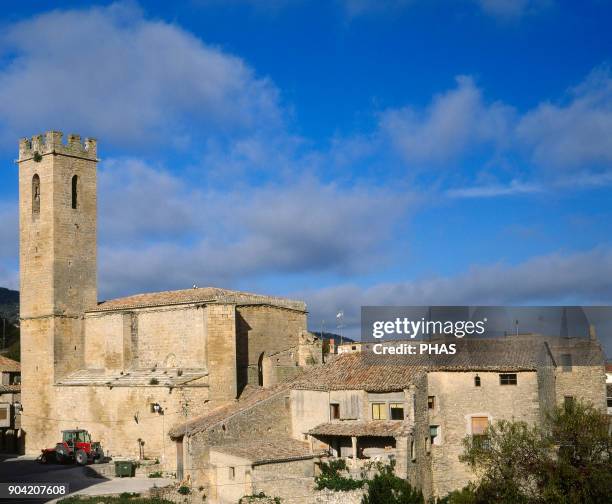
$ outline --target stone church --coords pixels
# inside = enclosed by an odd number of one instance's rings
[[[221,405],[233,403],[247,385],[273,385],[298,374],[302,368],[321,363],[321,344],[307,329],[307,305],[299,301],[209,287],[144,294],[99,302],[97,290],[97,145],[94,139],[70,135],[65,143],[60,132],[51,131],[19,142],[19,173],[22,388],[22,425],[27,453],[35,454],[59,441],[62,429],[86,428],[110,455],[157,457],[169,469],[182,457],[168,436],[169,428]]]

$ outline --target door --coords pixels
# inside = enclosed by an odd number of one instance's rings
[[[184,477],[183,460],[183,438],[181,437],[176,443],[177,470],[177,478],[180,482]]]

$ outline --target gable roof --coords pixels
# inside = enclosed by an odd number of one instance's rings
[[[309,443],[302,442],[288,437],[278,438],[271,439],[252,439],[243,441],[239,443],[210,447],[214,451],[250,460],[253,465],[260,465],[268,463],[281,462],[286,462],[296,460],[312,459],[323,452],[315,453],[311,452]]]
[[[205,287],[180,290],[138,294],[130,296],[100,302],[97,307],[87,312],[99,312],[162,306],[202,303],[226,303],[242,305],[262,304],[306,312],[306,306],[305,302],[279,297],[262,295],[213,287]]]
[[[510,339],[477,339],[463,340],[455,339],[451,341],[457,345],[457,352],[453,355],[424,356],[416,355],[379,355],[369,352],[341,354],[328,364],[301,376],[293,383],[292,388],[307,390],[364,390],[372,392],[400,391],[407,388],[424,373],[436,371],[535,371],[537,367],[546,361],[548,354],[544,341],[514,341]],[[385,342],[386,347],[408,342],[408,341]]]
[[[266,401],[274,398],[281,394],[286,393],[289,388],[290,383],[286,382],[269,388],[262,388],[250,386],[246,387],[237,401],[227,405],[219,407],[204,415],[199,416],[193,419],[175,426],[168,431],[169,436],[174,439],[179,438],[185,435],[190,435],[210,429],[226,421],[233,416],[241,413],[261,404]]]
[[[0,355],[0,372],[20,372],[20,363],[16,361],[6,357]]]

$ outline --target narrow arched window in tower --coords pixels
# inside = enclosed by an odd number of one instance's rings
[[[32,179],[32,211],[33,215],[38,215],[40,212],[40,180],[39,175],[35,174]]]
[[[77,208],[78,186],[78,177],[79,176],[75,175],[72,178],[71,186],[72,194],[72,209],[76,209]]]

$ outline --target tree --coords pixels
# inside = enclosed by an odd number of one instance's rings
[[[368,483],[368,493],[362,498],[362,504],[424,504],[424,499],[422,493],[416,490],[404,479],[398,477],[393,473],[394,463],[380,468],[379,472]]]
[[[556,409],[549,415],[543,428],[530,426],[524,422],[499,421],[489,427],[485,436],[469,436],[464,439],[464,454],[459,458],[468,464],[479,476],[479,481],[474,490],[475,504],[493,502],[512,504],[573,504],[584,503],[601,504],[608,503],[612,490],[612,437],[609,429],[610,423],[606,415],[589,405],[577,402]]]

